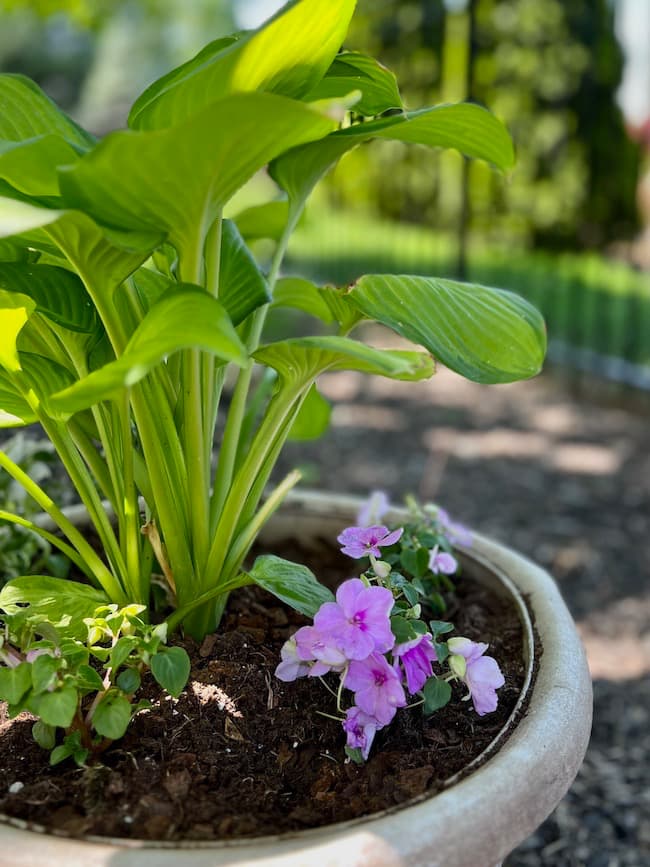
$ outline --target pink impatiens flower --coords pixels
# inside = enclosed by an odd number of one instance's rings
[[[341,550],[345,554],[355,559],[359,559],[371,555],[375,557],[381,557],[380,546],[389,546],[396,543],[401,537],[403,533],[403,527],[391,532],[384,526],[375,525],[368,527],[348,527],[337,537],[337,541],[343,546]]]
[[[298,630],[294,637],[297,647],[297,654],[300,659],[313,662],[308,673],[311,676],[321,676],[332,670],[342,670],[347,661],[345,654],[341,651],[335,638],[328,634],[324,634],[313,626],[305,626]]]
[[[314,617],[314,626],[320,634],[334,640],[340,651],[350,660],[363,659],[374,651],[385,652],[393,647],[395,639],[391,629],[389,616],[393,606],[393,595],[389,589],[374,586],[368,587],[362,580],[354,578],[341,584],[336,595],[336,602],[324,603]]]
[[[482,716],[496,710],[498,701],[496,690],[504,685],[505,679],[495,659],[484,654],[489,644],[473,642],[469,639],[459,637],[448,640],[448,647],[451,654],[458,655],[464,658],[466,670],[462,678],[469,690],[474,707],[478,715]]]
[[[436,545],[430,552],[429,564],[429,569],[435,574],[441,573],[447,575],[453,575],[458,569],[458,561],[450,554],[443,551],[439,551],[439,546]]]
[[[432,643],[432,637],[428,632],[407,642],[397,645],[393,649],[393,656],[400,661],[406,675],[407,687],[410,694],[415,694],[422,688],[427,680],[432,674],[432,663],[437,661],[437,655]]]
[[[343,686],[355,692],[356,705],[363,711],[373,717],[383,726],[391,722],[398,707],[406,706],[406,697],[398,674],[381,653],[375,652],[365,659],[351,661]]]
[[[275,676],[281,680],[286,682],[290,682],[308,674],[310,669],[309,663],[301,659],[298,654],[295,636],[293,636],[285,642],[281,649],[281,661],[275,671]]]
[[[347,735],[346,745],[352,749],[360,749],[364,760],[367,759],[376,731],[382,727],[378,720],[366,713],[354,705],[346,711],[346,720],[342,723],[343,728]]]

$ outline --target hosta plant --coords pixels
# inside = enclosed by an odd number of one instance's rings
[[[538,312],[509,292],[432,277],[365,275],[349,287],[320,286],[283,274],[283,262],[293,230],[315,185],[346,152],[373,139],[390,139],[435,148],[452,148],[506,171],[514,164],[511,140],[499,120],[477,104],[458,104],[406,110],[393,75],[371,57],[341,49],[356,0],[293,0],[256,31],[218,38],[191,60],[154,82],[133,104],[127,128],[97,140],[56,107],[34,83],[19,75],[0,75],[0,422],[9,428],[38,422],[55,448],[86,511],[99,548],[7,453],[0,452],[0,467],[22,486],[60,532],[32,527],[69,558],[76,570],[76,580],[37,575],[13,579],[0,595],[0,609],[23,666],[30,665],[19,636],[45,642],[35,660],[65,660],[69,637],[82,644],[76,655],[90,684],[88,660],[96,647],[111,648],[109,634],[97,645],[87,627],[106,610],[130,611],[131,625],[146,643],[148,624],[163,619],[160,641],[180,626],[198,640],[217,626],[230,590],[255,582],[311,617],[331,596],[307,569],[268,555],[244,567],[256,535],[298,479],[296,472],[270,486],[277,457],[288,438],[320,436],[327,423],[327,406],[315,383],[327,371],[351,370],[410,382],[432,376],[436,360],[478,383],[501,383],[536,375],[544,357],[546,332]],[[84,706],[86,686],[78,690],[79,667],[71,661],[45,684],[47,695],[77,689],[56,724],[80,736],[68,749],[83,753],[97,715]],[[268,309],[297,308],[320,320],[315,335],[268,341],[265,328]],[[263,169],[277,186],[276,198],[225,220],[223,214],[233,196]],[[365,321],[377,321],[415,345],[411,350],[381,350],[365,344],[354,330]],[[9,694],[12,713],[25,704],[38,715],[42,681],[36,671],[20,696]],[[101,677],[105,692],[130,704],[130,694],[110,665]],[[270,263],[258,261],[251,250],[260,238],[275,245]],[[149,665],[162,651],[148,649],[127,670]],[[18,609],[30,628],[10,622]],[[26,522],[3,509],[3,521]],[[81,712],[88,724],[83,731],[74,721]]]

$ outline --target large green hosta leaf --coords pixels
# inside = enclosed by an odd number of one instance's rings
[[[178,251],[195,250],[208,227],[231,196],[258,170],[279,154],[295,145],[323,137],[335,127],[335,121],[299,102],[269,93],[247,93],[225,98],[203,110],[181,126],[150,132],[119,131],[109,135],[91,152],[74,165],[61,171],[61,187],[67,203],[87,213],[103,225],[125,229],[166,232]]]
[[[341,98],[355,90],[360,90],[363,96],[354,106],[355,113],[367,116],[377,116],[390,109],[399,109],[403,107],[395,75],[372,57],[356,52],[343,52],[336,57],[324,77],[306,97],[307,101]]]
[[[172,289],[153,305],[138,326],[120,357],[52,397],[50,404],[57,411],[67,414],[77,412],[110,397],[121,388],[131,386],[139,381],[157,364],[172,353],[183,349],[196,348],[213,354],[220,358],[245,366],[248,362],[246,351],[222,305],[202,289],[181,283]]]
[[[305,566],[271,555],[264,555],[257,558],[252,568],[246,575],[249,579],[307,617],[314,617],[321,605],[334,600],[332,592],[318,581],[312,572]]]
[[[129,118],[129,125],[138,129],[158,129],[178,124],[200,111],[215,100],[236,92],[262,90],[300,99],[312,90],[325,73],[342,44],[357,0],[295,0],[289,3],[259,29],[243,35],[228,45],[221,39],[205,48],[197,58],[151,85],[135,102]]]
[[[428,378],[434,373],[434,366],[429,354],[397,350],[379,350],[345,337],[307,337],[284,340],[261,347],[253,356],[257,361],[275,369],[285,382],[299,387],[312,381],[325,371],[354,370],[400,380],[415,381]]]
[[[534,376],[540,371],[546,351],[546,333],[543,318],[528,302],[510,292],[443,279],[413,276],[369,275],[361,278],[344,296],[367,317],[382,323],[404,337],[423,346],[448,367],[471,380],[489,384],[509,382]]]
[[[0,593],[0,610],[14,616],[24,613],[29,616],[39,616],[56,624],[69,618],[69,626],[61,628],[64,634],[80,638],[87,637],[87,626],[82,622],[84,618],[92,617],[97,607],[104,605],[108,602],[106,595],[101,591],[75,581],[44,576],[25,576],[14,579],[6,584]]]
[[[84,150],[93,144],[94,138],[58,108],[32,80],[20,74],[0,74],[0,139],[17,142],[45,135],[57,136],[76,148]]]
[[[6,291],[0,288],[0,365],[10,372],[15,372],[21,369],[17,345],[19,335],[36,309],[36,305],[32,299],[25,295]]]
[[[68,387],[75,381],[69,370],[52,359],[31,352],[19,351],[19,359],[21,367],[22,385],[28,387],[43,411],[48,415],[52,414],[49,404],[50,395]],[[12,376],[0,368],[0,427],[15,427],[30,424],[37,420],[37,413],[27,402]]]
[[[455,148],[467,156],[483,159],[503,170],[511,168],[514,161],[514,153],[511,139],[504,125],[488,111],[471,102],[452,105],[442,105],[355,125],[335,132],[320,141],[299,147],[279,157],[270,167],[272,177],[288,194],[293,203],[301,203],[306,199],[315,185],[331,166],[347,152],[362,142],[374,139],[396,140],[434,147]]]

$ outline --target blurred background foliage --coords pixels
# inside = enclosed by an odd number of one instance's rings
[[[639,230],[635,194],[641,171],[642,148],[628,137],[616,97],[623,73],[623,55],[615,31],[615,0],[360,0],[346,46],[373,54],[396,73],[408,109],[469,98],[487,106],[506,122],[514,137],[518,155],[516,168],[505,179],[480,162],[466,161],[454,152],[439,153],[388,141],[361,146],[345,157],[320,188],[291,250],[294,265],[315,278],[342,282],[370,270],[456,275],[511,288],[535,301],[547,318],[552,342],[643,364],[643,381],[650,385],[650,291],[648,276],[611,261],[611,256],[631,260],[629,242]],[[0,0],[0,69],[28,74],[84,125],[99,135],[124,124],[130,103],[152,80],[192,56],[212,38],[262,20],[281,5],[283,0]],[[273,184],[260,178],[248,199],[236,203],[239,208],[273,194]]]

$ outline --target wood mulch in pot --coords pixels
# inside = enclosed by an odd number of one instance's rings
[[[482,752],[504,726],[515,707],[524,678],[521,627],[514,606],[479,586],[466,570],[445,615],[456,624],[458,634],[488,642],[506,677],[497,712],[479,718],[469,702],[460,700],[467,690],[455,684],[451,704],[425,719],[420,707],[399,712],[393,724],[378,734],[367,764],[359,766],[345,760],[343,733],[340,724],[320,715],[319,711],[335,714],[334,699],[316,678],[284,684],[273,676],[282,643],[306,620],[259,589],[251,587],[232,595],[220,633],[208,636],[200,646],[188,639],[184,642],[193,662],[189,685],[178,701],[162,695],[152,681],[144,688],[155,707],[136,716],[123,740],[110,747],[96,764],[82,770],[69,761],[51,769],[47,755],[31,738],[32,720],[25,714],[10,722],[0,710],[0,768],[4,782],[0,812],[65,834],[109,836],[153,840],[207,840],[249,837],[304,829],[348,820],[395,807],[421,795],[435,793]],[[313,556],[293,544],[290,550],[273,552],[308,564],[325,582],[336,583],[349,577],[351,562],[323,543]]]

